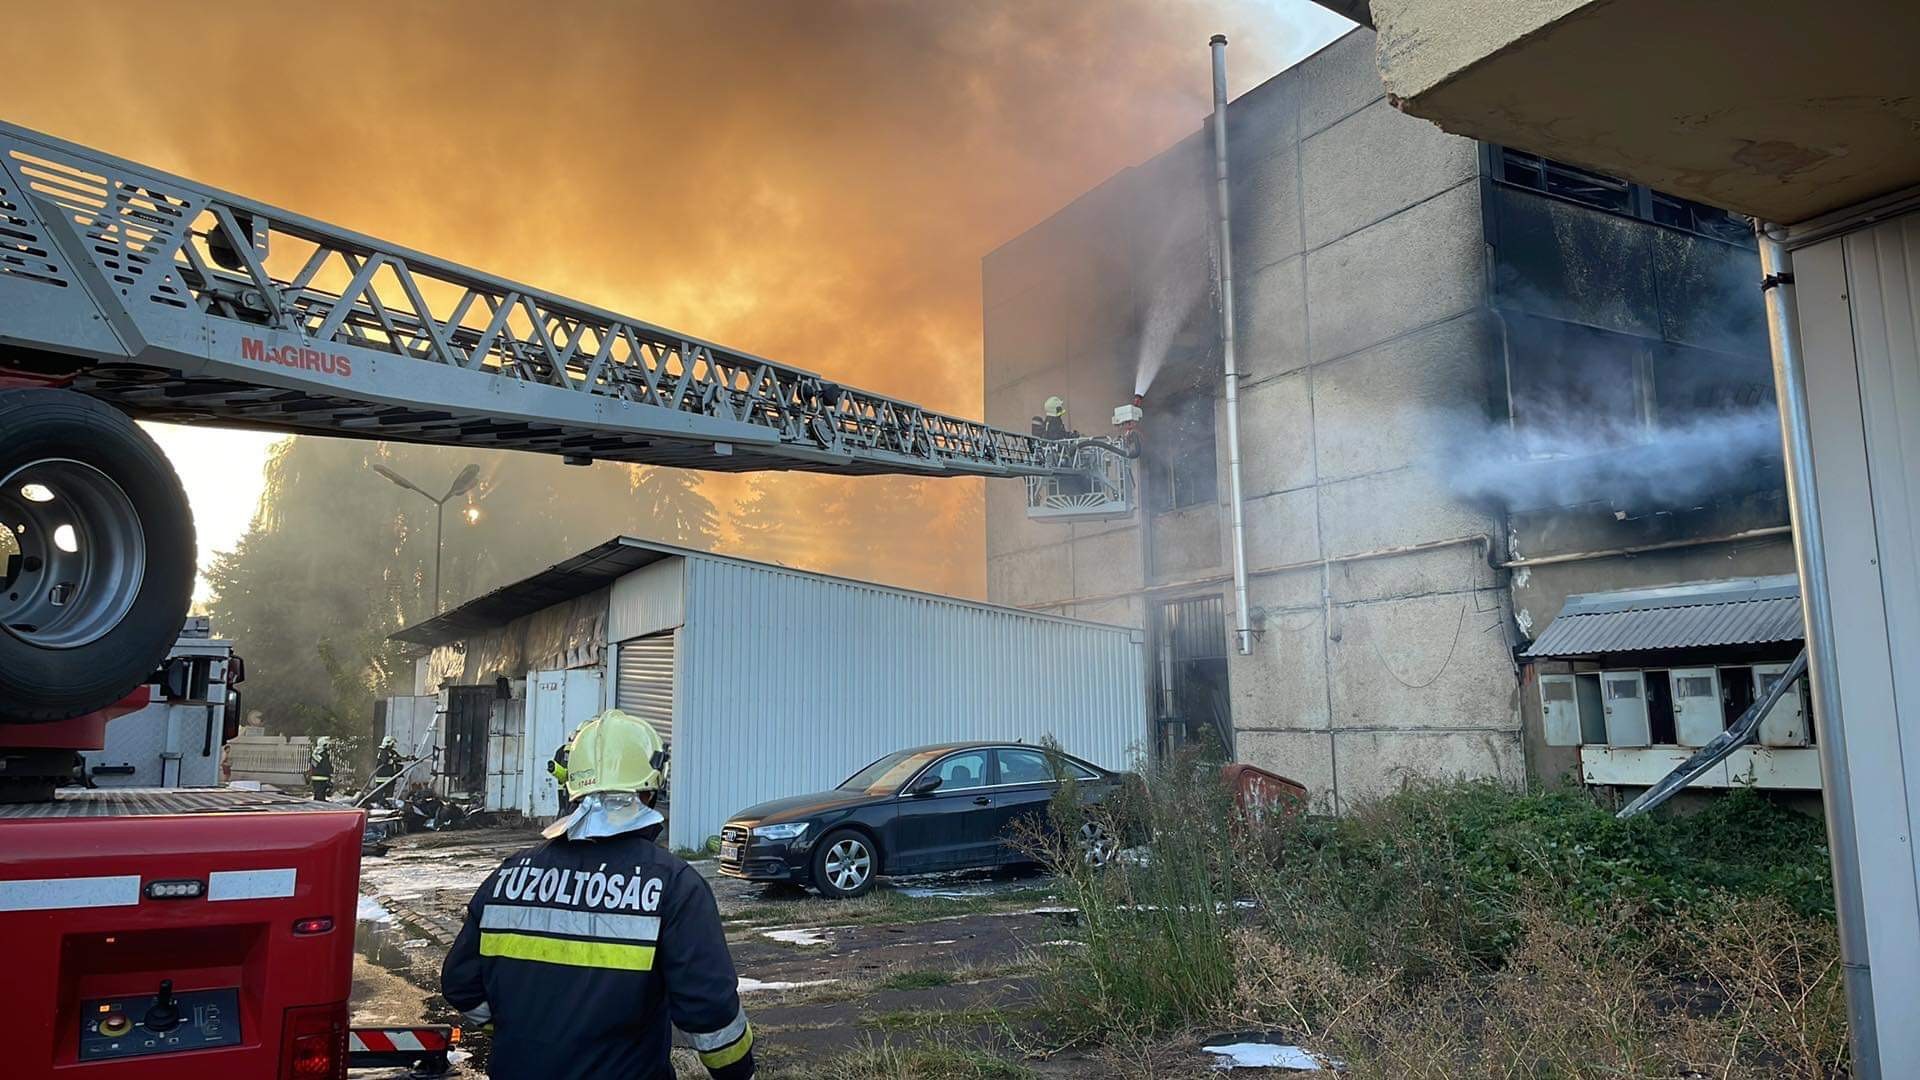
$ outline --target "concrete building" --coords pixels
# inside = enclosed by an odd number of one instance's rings
[[[1703,205],[1565,163],[1450,134],[1396,109],[1381,89],[1372,30],[1359,29],[1233,101],[1227,112],[1251,656],[1232,648],[1231,525],[1215,272],[1212,137],[1206,129],[1101,185],[984,259],[985,401],[989,423],[1024,425],[1050,394],[1065,396],[1074,428],[1097,434],[1112,407],[1146,390],[1139,510],[1126,518],[1065,523],[1029,517],[1019,484],[988,483],[989,600],[1138,628],[1149,638],[1148,705],[1168,743],[1210,732],[1238,759],[1294,777],[1336,807],[1392,789],[1410,774],[1562,778],[1633,786],[1687,741],[1671,719],[1673,676],[1710,668],[1722,712],[1735,717],[1758,666],[1792,659],[1799,632],[1764,641],[1689,640],[1679,652],[1649,634],[1662,609],[1623,599],[1638,627],[1615,652],[1528,654],[1573,596],[1648,588],[1713,589],[1712,583],[1790,574],[1794,567],[1754,243],[1744,223]],[[1631,671],[1662,689],[1648,738],[1596,745],[1553,747],[1543,726],[1539,677]],[[1804,786],[1811,758],[1755,782]]]
[[[422,649],[414,695],[386,702],[388,729],[409,754],[434,749],[436,789],[541,820],[562,809],[545,763],[579,725],[611,705],[653,723],[673,752],[667,836],[675,847],[699,847],[736,811],[766,800],[829,789],[879,757],[915,745],[974,739],[1039,742],[1051,736],[1070,752],[1108,768],[1128,769],[1149,734],[1138,687],[1144,678],[1141,634],[1128,630],[798,571],[622,537],[393,635]]]
[[[1381,28],[1377,61],[1385,86],[1402,109],[1456,132],[1574,161],[1754,216],[1764,224],[1763,270],[1806,633],[1856,1075],[1864,1078],[1920,1076],[1920,864],[1912,842],[1920,816],[1920,564],[1920,195],[1920,69],[1911,61],[1920,8],[1905,0],[1868,0],[1840,5],[1747,4],[1728,0],[1576,0],[1502,5],[1470,0],[1372,0],[1340,0],[1333,5]]]

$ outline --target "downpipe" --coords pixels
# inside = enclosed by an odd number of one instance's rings
[[[1831,853],[1837,919],[1856,1075],[1864,1080],[1876,1080],[1883,1075],[1879,1059],[1853,793],[1838,683],[1834,680],[1838,662],[1832,632],[1833,603],[1825,573],[1824,533],[1815,492],[1808,396],[1797,319],[1791,255],[1762,222],[1756,222],[1764,299],[1784,446],[1788,494],[1805,619],[1807,664],[1822,772],[1823,799]]]
[[[1252,634],[1248,595],[1240,434],[1239,429],[1237,359],[1226,118],[1228,101],[1225,62],[1226,36],[1215,34],[1210,41],[1214,106],[1212,121],[1217,185],[1218,239],[1217,282],[1220,293],[1229,484],[1236,648],[1241,655],[1252,654]]]

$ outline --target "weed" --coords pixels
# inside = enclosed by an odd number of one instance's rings
[[[821,1067],[804,1073],[808,1078],[830,1076],[840,1080],[1031,1080],[1035,1074],[1029,1069],[984,1050],[938,1037],[917,1036],[904,1047],[889,1040],[871,1043],[866,1047],[845,1053]]]
[[[1242,818],[1207,767],[1179,759],[1162,769],[1133,812],[1152,832],[1150,857],[1094,871],[1067,840],[1077,822],[1119,811],[1059,801],[1046,834],[1032,841],[1050,857],[1081,916],[1082,947],[1045,956],[1040,1003],[1055,1044],[1112,1043],[1112,1032],[1163,1037],[1212,1025],[1277,1027],[1348,1061],[1354,1076],[1402,1077],[1710,1075],[1823,1078],[1843,1074],[1847,1040],[1821,824],[1741,790],[1694,814],[1620,821],[1582,794],[1518,793],[1488,782],[1421,783],[1336,819]]]
[[[910,990],[943,987],[953,985],[957,980],[957,976],[950,972],[936,970],[899,971],[881,979],[875,984],[879,989],[890,990]]]

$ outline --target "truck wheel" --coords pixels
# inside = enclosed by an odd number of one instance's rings
[[[182,629],[194,578],[195,534],[183,487],[158,446],[128,417],[93,399],[63,389],[0,391],[0,723],[57,721],[106,707],[141,685],[165,658]]]
[[[875,882],[879,866],[878,855],[871,841],[863,834],[853,830],[844,829],[827,834],[817,845],[812,863],[813,883],[824,898],[837,899],[857,897],[871,890]]]

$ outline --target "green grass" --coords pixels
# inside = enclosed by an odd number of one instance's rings
[[[874,983],[877,988],[885,990],[907,990],[928,989],[953,985],[958,981],[958,977],[954,972],[935,970],[918,970],[897,972],[884,977]]]
[[[956,1008],[923,1008],[892,1010],[867,1017],[865,1023],[883,1030],[900,1032],[951,1033],[982,1029],[1001,1030],[1031,1015],[1030,1010],[1004,1007],[973,1006]]]
[[[1081,807],[1069,790],[1052,809],[1057,835],[1072,836],[1085,816],[1148,822],[1153,840],[1146,861],[1089,871],[1067,844],[1038,838],[1060,873],[1064,902],[1080,908],[1079,949],[1047,951],[1040,981],[1042,1028],[1056,1045],[1108,1041],[1113,1033],[1166,1038],[1211,1027],[1277,1027],[1312,1034],[1352,1057],[1356,1075],[1450,1076],[1678,1074],[1741,1075],[1787,1062],[1780,1076],[1826,1077],[1845,1053],[1824,827],[1747,789],[1715,799],[1697,813],[1619,820],[1587,795],[1513,791],[1491,782],[1420,783],[1338,819],[1276,818],[1254,823],[1238,815],[1212,767],[1185,759],[1160,770],[1134,806]],[[1539,1071],[1529,1064],[1577,1052],[1597,1064]]]
[[[938,1038],[915,1037],[908,1045],[897,1045],[889,1041],[876,1043],[838,1056],[828,1063],[791,1075],[810,1078],[831,1077],[837,1080],[1032,1080],[1037,1075],[1029,1068],[977,1047]]]

